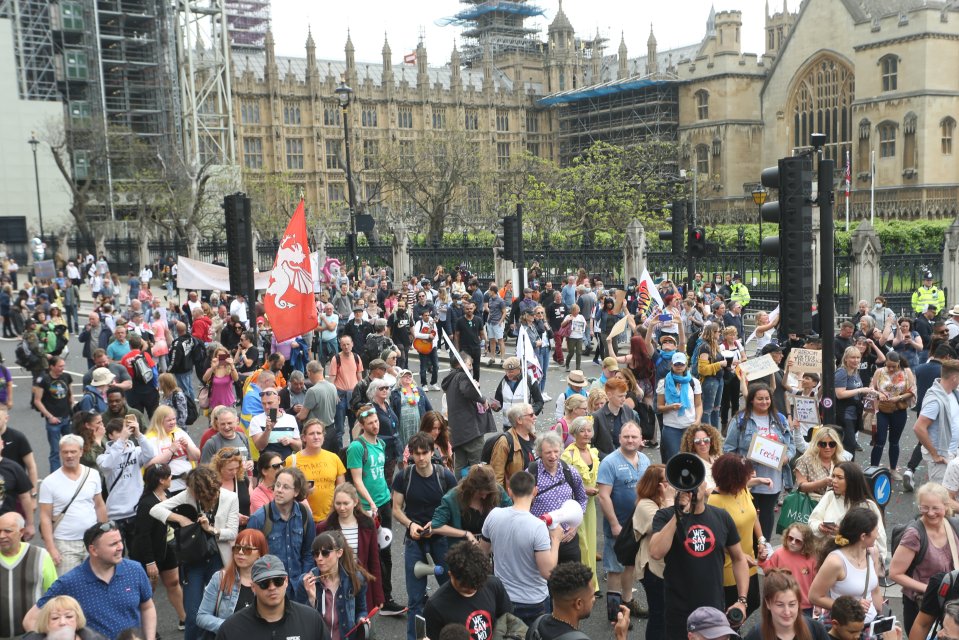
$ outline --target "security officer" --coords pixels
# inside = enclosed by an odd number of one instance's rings
[[[911,301],[913,309],[917,315],[923,313],[930,305],[934,305],[936,309],[936,315],[940,314],[945,304],[945,292],[933,285],[933,276],[931,272],[927,271],[923,275],[923,284],[913,293]]]
[[[729,299],[732,302],[738,302],[745,308],[751,300],[749,292],[746,286],[742,284],[741,275],[737,273],[733,277],[733,283],[731,286],[731,293]]]

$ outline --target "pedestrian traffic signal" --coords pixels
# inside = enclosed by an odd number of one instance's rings
[[[668,221],[671,231],[659,231],[659,240],[671,242],[671,250],[673,254],[680,255],[683,253],[683,243],[684,233],[686,226],[686,219],[687,201],[681,200],[669,204],[670,215]]]
[[[702,257],[707,254],[706,231],[704,227],[694,227],[689,231],[687,243],[687,249],[690,255],[694,257]]]
[[[223,205],[224,209],[228,251],[228,268],[231,294],[238,294],[251,295],[253,264],[252,218],[250,200],[245,194],[235,193],[225,197]]]
[[[519,218],[514,215],[510,216],[506,216],[502,219],[503,235],[503,250],[502,257],[507,260],[516,261],[519,259],[521,250],[521,234],[519,224]]]
[[[814,297],[812,235],[812,157],[806,156],[782,158],[776,167],[766,168],[761,175],[761,181],[764,187],[778,190],[778,200],[764,203],[761,208],[761,215],[764,221],[778,223],[780,236],[763,238],[760,247],[761,255],[779,258],[780,322],[778,331],[782,335],[793,333],[804,335],[812,332],[812,305]]]

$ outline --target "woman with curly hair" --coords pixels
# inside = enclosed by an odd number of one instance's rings
[[[856,507],[847,512],[839,524],[837,533],[827,540],[820,554],[821,562],[819,570],[809,589],[809,600],[814,605],[830,610],[836,597],[846,595],[856,597],[865,613],[865,623],[871,622],[877,615],[876,605],[882,603],[882,591],[878,579],[880,558],[874,548],[881,528],[879,516],[868,508]]]
[[[236,494],[239,501],[239,523],[241,528],[246,526],[250,513],[250,485],[249,480],[243,468],[243,459],[239,449],[232,447],[225,447],[216,452],[209,464],[216,472],[220,480],[220,487]]]
[[[801,605],[802,596],[800,587],[792,572],[787,569],[774,569],[764,576],[760,622],[745,636],[746,640],[824,640],[829,637],[821,623],[802,614]]]
[[[818,558],[815,552],[815,539],[809,526],[803,523],[795,522],[787,527],[783,532],[782,536],[783,544],[778,548],[763,562],[758,563],[766,576],[771,569],[786,569],[791,571],[800,588],[800,606],[804,614],[812,616],[812,605],[808,598],[809,589],[817,572],[818,564]]]
[[[715,461],[722,453],[723,439],[718,429],[706,423],[698,423],[689,427],[684,431],[680,445],[680,452],[694,454],[702,461],[706,471],[705,481],[711,489],[716,487],[712,474],[712,466]]]
[[[493,470],[487,465],[473,465],[467,475],[459,484],[444,495],[439,506],[434,511],[432,522],[433,534],[446,536],[452,539],[460,538],[475,543],[482,530],[486,518],[493,508],[512,506],[512,501],[501,486],[497,484]]]
[[[604,406],[608,400],[607,395],[604,389],[593,389],[589,391],[587,398],[587,412],[590,416]]]
[[[812,500],[818,502],[826,491],[831,488],[831,475],[834,468],[843,461],[844,450],[838,427],[833,425],[824,425],[815,432],[805,453],[797,460],[794,470],[794,486],[800,491],[808,494]]]

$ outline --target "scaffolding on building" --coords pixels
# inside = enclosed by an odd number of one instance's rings
[[[56,101],[60,99],[56,81],[54,45],[50,22],[51,4],[50,0],[0,0],[0,17],[12,20],[14,53],[16,61],[18,94],[22,100]]]
[[[181,108],[180,126],[184,156],[194,168],[210,163],[232,166],[235,162],[234,121],[231,96],[230,42],[226,6],[226,0],[178,0],[176,22],[176,46]]]
[[[517,52],[533,54],[539,52],[541,44],[536,36],[538,29],[525,26],[525,19],[544,15],[544,10],[540,7],[523,0],[460,0],[469,6],[453,16],[437,20],[436,24],[440,26],[458,26],[463,28],[464,43],[461,52],[463,63],[468,67],[479,66],[487,49],[494,58],[504,54]]]
[[[672,75],[659,73],[645,76],[622,79],[552,94],[537,101],[540,106],[558,108],[559,131],[558,135],[560,162],[564,167],[598,141],[620,146],[628,146],[650,141],[678,142],[679,112],[678,78]]]
[[[265,36],[269,26],[271,5],[269,0],[226,0],[227,23],[232,46],[237,49],[262,51],[264,47]]]

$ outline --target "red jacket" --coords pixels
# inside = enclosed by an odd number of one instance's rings
[[[360,522],[358,529],[358,549],[357,560],[360,565],[373,575],[373,579],[369,581],[367,592],[367,602],[368,610],[372,610],[376,606],[382,605],[385,600],[382,583],[382,579],[376,528],[367,526]],[[316,528],[317,535],[327,530],[340,530],[339,524],[328,519],[317,523]]]
[[[209,317],[201,315],[193,320],[192,327],[192,335],[200,340],[204,343],[210,342],[210,332],[212,321]]]

